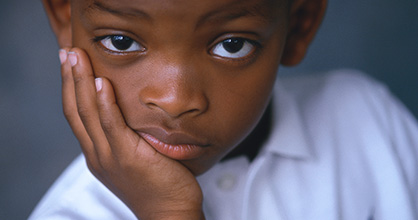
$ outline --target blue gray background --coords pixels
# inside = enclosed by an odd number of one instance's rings
[[[62,114],[60,96],[60,76],[57,44],[50,30],[40,1],[17,0],[13,1],[0,0],[0,150],[0,219],[26,219],[35,205],[57,177],[76,155],[80,153],[77,141],[73,136]],[[335,68],[356,68],[364,71],[387,84],[391,89],[409,108],[417,117],[418,113],[418,0],[330,0],[326,18],[304,62],[296,68],[282,68],[283,74],[293,74],[297,72],[318,72]]]

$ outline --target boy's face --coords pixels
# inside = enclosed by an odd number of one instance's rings
[[[113,85],[118,104],[125,118],[127,125],[142,136],[148,134],[163,142],[174,145],[183,144],[197,145],[197,149],[168,156],[179,161],[197,175],[209,169],[247,136],[256,125],[268,104],[286,38],[289,8],[287,1],[273,0],[125,0],[80,0],[71,2],[72,20],[72,46],[82,48],[89,54],[96,77],[107,77]]]

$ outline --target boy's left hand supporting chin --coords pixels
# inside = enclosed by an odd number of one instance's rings
[[[136,133],[128,127],[117,104],[111,82],[105,78],[96,79],[87,53],[78,48],[66,48],[60,51],[62,80],[62,90],[64,114],[80,144],[90,171],[108,188],[126,204],[135,214],[139,219],[204,219],[202,208],[203,195],[199,185],[191,172],[179,162],[168,158],[160,154]]]

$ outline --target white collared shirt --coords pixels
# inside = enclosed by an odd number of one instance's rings
[[[270,137],[254,161],[250,163],[245,156],[230,159],[217,164],[198,179],[204,193],[204,210],[206,219],[221,220],[288,219],[292,220],[307,219],[398,219],[407,220],[418,219],[418,131],[417,122],[397,100],[393,98],[384,86],[352,70],[339,70],[324,75],[291,77],[279,79],[274,96],[273,105],[273,125]],[[90,174],[81,155],[76,159],[51,188],[34,211],[29,219],[135,219],[135,217],[123,203]]]

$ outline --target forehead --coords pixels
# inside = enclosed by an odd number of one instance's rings
[[[120,16],[124,16],[139,17],[150,20],[162,16],[181,19],[196,19],[200,21],[212,20],[231,19],[242,17],[257,17],[266,21],[270,22],[276,19],[279,13],[288,11],[279,9],[288,9],[288,0],[86,0],[78,0],[75,5],[76,9],[80,9],[87,13],[92,12],[105,12]]]

